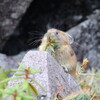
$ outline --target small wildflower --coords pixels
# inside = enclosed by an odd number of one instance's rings
[[[89,62],[87,58],[85,59],[84,59],[81,66],[84,68],[86,68],[87,63]]]

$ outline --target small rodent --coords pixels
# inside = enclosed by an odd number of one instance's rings
[[[45,34],[39,47],[40,52],[41,51],[44,51],[47,45],[48,41],[48,37],[51,39],[49,40],[53,40],[55,39],[59,42],[58,45],[54,46],[54,48],[55,52],[52,52],[51,50],[51,54],[57,61],[60,65],[66,69],[67,68],[68,73],[70,73],[75,79],[76,77],[76,70],[77,62],[77,58],[70,44],[71,40],[70,42],[71,36],[64,32],[56,29],[49,29]],[[50,51],[49,49],[48,49],[47,50],[49,53]]]

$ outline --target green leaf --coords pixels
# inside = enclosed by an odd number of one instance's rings
[[[26,95],[26,94],[21,96],[24,98],[26,99],[24,100],[37,100],[37,98],[32,96]]]
[[[33,85],[29,83],[29,87],[30,87],[32,91],[35,96],[38,96],[38,92],[36,88],[35,89],[35,85],[34,87]]]
[[[32,81],[38,85],[45,93],[47,91],[36,81],[32,79]]]
[[[18,71],[18,69],[11,69],[11,71]]]
[[[7,89],[7,90],[3,92],[6,94],[11,95],[12,93],[12,91]]]
[[[23,85],[23,89],[27,89],[28,88],[28,84],[29,84],[27,80],[24,80]]]
[[[31,71],[30,74],[35,74],[41,72],[39,71],[41,70],[37,69],[33,68],[35,69],[31,68],[30,71]]]
[[[55,52],[53,47],[51,45],[49,46],[52,52]]]
[[[81,100],[83,98],[87,99],[85,100],[90,100],[90,97],[84,94],[81,94],[77,96],[76,99],[77,100]]]
[[[22,63],[19,63],[19,67],[23,69],[26,69],[28,67]]]
[[[7,79],[2,80],[0,83],[1,84],[11,80],[11,78],[7,78]]]
[[[10,73],[10,70],[5,71],[4,69],[0,69],[0,81],[6,79],[4,78],[8,78],[8,73]]]
[[[51,46],[54,46],[53,42],[52,44],[51,42]]]
[[[52,43],[59,43],[59,41],[52,41]]]
[[[16,100],[22,100],[22,98],[18,96],[17,95]]]
[[[22,77],[10,77],[12,78],[8,78],[6,79],[1,81],[0,84],[2,84],[6,82],[11,80],[20,79]]]
[[[49,45],[46,45],[46,47],[44,51],[46,51]]]
[[[15,73],[15,75],[20,76],[24,75],[24,73]]]

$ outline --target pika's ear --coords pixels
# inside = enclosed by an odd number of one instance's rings
[[[67,33],[69,43],[72,44],[74,41],[72,37],[72,36]]]

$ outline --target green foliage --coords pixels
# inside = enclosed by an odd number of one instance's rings
[[[20,83],[16,84],[16,85],[11,87],[7,87],[5,90],[1,88],[0,89],[0,96],[2,99],[3,100],[3,98],[8,98],[6,97],[12,96],[12,100],[37,100],[38,92],[38,91],[34,85],[32,83],[36,84],[37,85],[44,91],[45,91],[43,87],[35,80],[31,78],[30,77],[31,74],[35,74],[40,72],[39,69],[31,68],[33,67],[28,67],[24,65],[21,63],[19,65],[19,69],[10,69],[13,71],[17,71],[15,74],[16,77],[7,78],[4,80],[0,82],[0,84],[3,84],[7,82],[8,81],[19,79],[22,79],[23,77],[23,81]]]
[[[10,70],[7,70],[7,71],[1,67],[0,68],[0,82],[4,80],[9,77],[8,75],[10,72]],[[5,84],[0,84],[0,88],[3,88],[3,90],[6,86],[6,82]]]
[[[45,49],[46,50],[49,48],[53,53],[54,51],[54,46],[57,46],[58,45],[58,41],[55,40],[57,39],[51,40],[50,37],[48,37],[48,42]]]
[[[7,71],[0,66],[0,82],[6,79],[7,78],[9,78],[8,74],[10,73],[10,70],[7,70]],[[0,100],[2,99],[2,90],[6,88],[7,84],[5,82],[4,84],[0,84]]]
[[[82,100],[84,97],[86,100],[90,100],[90,97],[87,95],[83,93],[83,94],[78,95],[76,98],[76,100]]]
[[[87,70],[83,70],[83,72],[81,72],[78,78],[78,82],[85,94],[89,96],[90,98],[94,98],[91,100],[100,100],[100,69],[93,68],[90,70],[85,71]]]

